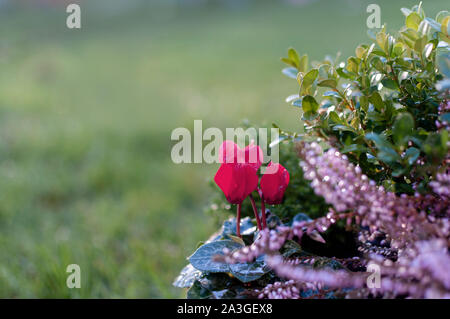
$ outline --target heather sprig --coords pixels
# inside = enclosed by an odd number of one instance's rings
[[[372,231],[379,230],[384,231],[389,237],[394,248],[403,248],[409,243],[424,238],[428,238],[436,236],[443,238],[448,233],[448,229],[441,229],[439,225],[431,223],[423,212],[418,212],[407,195],[403,194],[399,196],[391,192],[386,192],[383,186],[378,186],[362,173],[361,169],[348,161],[347,157],[332,147],[322,154],[322,148],[316,143],[302,145],[299,151],[302,160],[301,164],[306,178],[311,180],[311,184],[317,194],[321,196],[339,212],[351,211],[356,213],[360,220],[362,226],[368,226]]]

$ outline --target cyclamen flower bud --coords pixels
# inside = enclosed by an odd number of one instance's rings
[[[272,174],[264,174],[261,180],[260,186],[263,195],[263,199],[265,203],[273,205],[278,204],[282,202],[285,191],[289,183],[290,178],[289,173],[282,165],[277,163],[275,164],[271,162],[266,168],[276,172]]]

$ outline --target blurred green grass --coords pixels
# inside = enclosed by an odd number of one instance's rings
[[[177,127],[192,128],[194,119],[202,119],[204,127],[237,127],[245,117],[254,123],[275,122],[288,129],[297,129],[298,112],[283,102],[284,97],[296,91],[296,84],[281,75],[279,58],[292,46],[316,59],[340,51],[345,55],[352,54],[355,46],[366,39],[366,1],[314,1],[301,6],[282,4],[252,4],[234,9],[219,7],[184,7],[173,9],[150,4],[118,14],[104,9],[108,0],[82,5],[82,30],[74,31],[65,29],[65,7],[22,7],[0,10],[0,297],[147,298],[184,297],[184,291],[172,287],[171,283],[198,241],[203,240],[215,229],[213,218],[202,213],[208,197],[207,182],[217,167],[202,165],[174,165],[170,159],[170,132]],[[393,31],[403,23],[399,9],[403,6],[411,7],[416,1],[378,1],[382,10],[382,20]],[[80,264],[82,274],[82,289],[66,288],[66,266],[72,263]],[[424,1],[425,10],[432,16],[438,11],[446,8],[446,1]]]

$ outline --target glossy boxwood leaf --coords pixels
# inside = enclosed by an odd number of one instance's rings
[[[287,67],[282,70],[282,73],[291,78],[296,79],[297,79],[298,70],[296,68],[292,67]]]
[[[377,92],[373,92],[369,99],[369,100],[375,107],[378,111],[380,111],[384,108],[384,104],[382,99],[379,93]]]
[[[307,72],[308,68],[308,54],[307,56],[306,54],[301,57],[299,62],[299,66],[298,68],[300,72]]]
[[[401,56],[404,51],[404,47],[402,43],[400,42],[398,42],[394,45],[393,50],[393,54],[396,58],[397,57]]]
[[[333,111],[329,113],[329,118],[334,122],[340,124],[344,123],[340,118],[338,114],[334,111]]]
[[[288,57],[290,61],[294,64],[297,69],[299,69],[300,62],[300,58],[298,54],[295,49],[291,48],[289,48],[288,51]]]
[[[437,14],[435,18],[436,22],[438,22],[440,24],[442,23],[445,17],[450,16],[450,12],[446,10],[442,10],[444,11],[441,11]]]
[[[317,69],[312,69],[304,75],[301,82],[301,93],[303,94],[307,92],[308,92],[308,90],[313,84],[317,77],[319,73]]]
[[[407,149],[405,153],[405,158],[406,158],[409,165],[413,165],[416,161],[418,158],[420,154],[420,150],[414,147],[411,147]]]
[[[363,59],[367,47],[360,45],[355,49],[355,51],[356,57],[360,59]]]
[[[448,37],[450,33],[450,16],[445,16],[447,17],[443,18],[441,25],[441,32]]]
[[[347,61],[347,70],[352,73],[358,73],[359,66],[359,62],[358,62],[357,58],[353,57],[349,57]]]
[[[385,32],[378,32],[376,36],[376,41],[378,45],[383,51],[385,53],[389,52],[388,51],[388,49],[387,36]]]
[[[321,81],[316,85],[323,87],[336,88],[337,84],[336,80],[332,79],[326,79]]]
[[[372,58],[370,62],[373,67],[377,70],[381,72],[383,72],[385,67],[384,64],[379,57],[376,56]]]
[[[356,130],[352,127],[348,125],[342,125],[341,124],[333,126],[333,130],[346,131],[356,133]]]
[[[288,95],[290,96],[286,97],[285,101],[288,103],[292,103],[291,102],[297,99],[299,99],[299,95],[297,94],[291,94],[293,95]]]
[[[328,73],[330,69],[330,65],[328,64],[323,64],[318,67],[319,75],[319,77],[324,78],[328,78]]]
[[[414,45],[414,50],[420,53],[420,55],[423,51],[428,41],[428,37],[425,35],[416,40],[415,44]]]
[[[376,123],[377,124],[381,124],[381,122],[385,122],[386,120],[385,116],[382,114],[376,111],[368,111],[367,114],[367,119],[372,121]]]
[[[429,134],[422,146],[423,151],[427,154],[430,159],[434,161],[441,161],[446,155],[448,150],[447,146],[448,138],[448,131],[442,129],[442,131]]]
[[[367,96],[364,95],[359,98],[359,108],[365,112],[367,113],[369,105],[369,100]]]
[[[217,255],[223,255],[223,250],[226,248],[233,250],[243,247],[241,245],[232,240],[220,240],[207,243],[203,245],[195,251],[193,255],[188,258],[193,267],[200,271],[213,272],[229,272],[230,269],[228,264],[220,262],[213,261],[213,257]]]
[[[440,52],[438,53],[436,58],[437,60],[439,71],[442,74],[447,78],[450,78],[450,52],[446,51],[448,52]]]
[[[352,79],[354,78],[354,74],[350,73],[350,72],[343,68],[337,68],[336,71],[340,77],[348,79]]]
[[[423,50],[423,55],[425,58],[429,58],[433,50],[433,43],[430,43],[426,44]]]
[[[294,100],[292,103],[293,106],[300,107],[301,109],[302,105],[302,99],[296,99],[298,100]]]
[[[384,85],[383,86],[392,90],[398,90],[398,87],[397,82],[389,78],[385,78],[380,82]]]
[[[317,112],[307,111],[309,112],[304,112],[302,118],[302,119],[307,121],[311,121],[317,118],[319,114]]]
[[[418,13],[416,12],[411,12],[406,18],[406,27],[410,28],[414,30],[418,30],[418,28],[422,19]]]
[[[334,105],[334,103],[333,103],[329,100],[325,99],[321,102],[320,107],[320,108],[325,109],[326,109]]]
[[[344,153],[357,152],[367,152],[367,148],[365,146],[358,144],[349,144],[351,145],[346,145],[341,149],[341,153],[346,154]]]
[[[296,66],[293,61],[292,61],[288,58],[280,58],[280,60],[284,63],[293,67],[296,68]]]
[[[393,139],[396,145],[401,146],[405,144],[408,140],[408,137],[412,135],[414,127],[414,120],[411,114],[407,112],[401,112],[397,117],[394,123],[393,130],[392,129],[393,135]]]
[[[441,26],[442,25],[435,20],[431,18],[427,17],[423,20],[435,31],[436,31],[440,32]]]
[[[341,99],[341,97],[338,92],[334,91],[327,91],[323,93],[323,96],[328,97],[334,97],[338,99]]]
[[[319,105],[313,96],[309,95],[307,95],[303,97],[302,102],[302,108],[305,113],[309,112],[312,113],[316,113],[319,108]]]
[[[400,9],[404,16],[406,17],[410,14],[411,14],[412,11],[410,9],[406,8],[402,8]]]
[[[375,144],[378,150],[378,153],[373,155],[375,155],[382,161],[386,163],[394,163],[401,160],[400,156],[398,154],[395,150],[394,146],[383,136],[375,133],[369,133],[365,136],[367,140],[372,140]]]

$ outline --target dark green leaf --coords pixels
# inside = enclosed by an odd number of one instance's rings
[[[384,85],[383,86],[392,90],[398,90],[398,86],[396,82],[393,80],[389,78],[385,78],[380,82]]]
[[[379,150],[377,154],[376,155],[380,160],[386,163],[394,163],[401,160],[400,156],[398,154],[395,150],[394,146],[388,141],[386,139],[384,136],[374,133],[369,133],[365,136],[367,140],[372,140],[375,144],[378,150]]]
[[[209,289],[204,288],[198,280],[197,279],[189,290],[188,289],[187,295],[187,299],[209,299],[213,297],[212,293]]]
[[[382,99],[379,93],[377,92],[373,92],[369,99],[369,100],[375,107],[378,111],[380,111],[384,108],[384,104]]]
[[[411,114],[407,112],[401,112],[397,117],[394,124],[393,129],[393,139],[396,145],[398,146],[402,146],[407,142],[409,137],[412,135],[414,127],[414,120]]]
[[[367,152],[367,148],[365,146],[358,144],[349,144],[351,145],[346,145],[341,149],[341,153],[346,154],[344,153],[355,152]]]
[[[192,286],[194,282],[194,281],[198,279],[202,273],[198,270],[194,268],[191,264],[189,264],[183,268],[178,276],[175,280],[173,284],[176,287],[183,288],[187,288]]]
[[[316,113],[319,108],[319,105],[313,96],[309,95],[307,95],[303,97],[302,104],[302,108],[305,113],[309,112],[314,113]]]
[[[405,153],[406,157],[407,160],[409,165],[413,165],[416,161],[418,158],[420,154],[420,150],[414,147],[411,147],[407,149]]]
[[[294,106],[298,107],[302,107],[302,99],[298,99],[292,102],[293,107]]]
[[[336,84],[336,80],[332,79],[327,79],[320,81],[317,85],[321,87],[323,87],[336,88],[337,82]]]
[[[301,83],[301,94],[305,94],[312,85],[316,79],[319,73],[317,69],[311,69],[310,71],[303,76]]]
[[[234,276],[242,282],[247,283],[258,279],[271,269],[266,265],[264,259],[263,255],[257,258],[254,262],[241,263],[231,264],[230,269],[233,276]]]
[[[283,246],[282,251],[281,249],[281,254],[286,258],[290,257],[295,254],[300,254],[302,251],[302,249],[300,245],[295,241],[291,240],[287,240]]]
[[[193,267],[200,271],[215,272],[229,272],[229,265],[225,263],[213,261],[213,257],[217,255],[223,255],[223,250],[226,248],[230,250],[234,250],[243,246],[231,240],[221,240],[207,243],[203,245],[195,251],[193,255],[188,258]]]
[[[340,118],[338,114],[334,111],[333,111],[329,113],[329,118],[334,122],[340,124],[344,123]]]
[[[308,112],[304,112],[302,118],[304,120],[309,121],[313,120],[317,118],[319,114],[317,112],[307,111]]]

